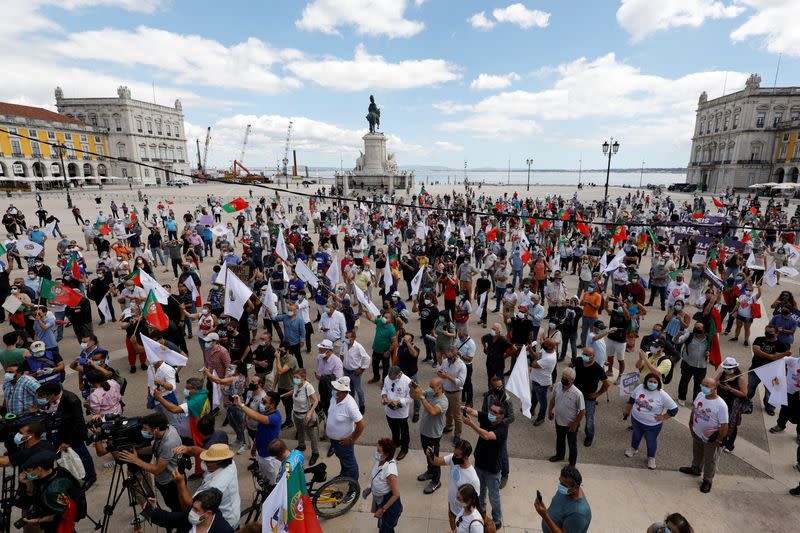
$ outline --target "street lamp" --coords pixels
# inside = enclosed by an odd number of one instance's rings
[[[526,158],[526,162],[528,167],[527,184],[527,189],[525,190],[529,191],[530,189],[530,175],[531,165],[533,164],[534,160],[531,158],[527,159]]]
[[[617,155],[619,148],[619,143],[611,137],[608,141],[604,142],[602,146],[603,154],[608,156],[607,174],[606,178],[604,194],[603,213],[604,219],[606,215],[608,190],[610,174],[610,167],[612,155]]]
[[[57,147],[59,158],[60,159],[62,176],[64,177],[64,181],[66,190],[67,203],[67,207],[71,209],[73,205],[70,193],[69,182],[67,174],[67,170],[64,164],[63,156],[63,152],[65,148],[63,144],[59,144]]]
[[[642,182],[643,172],[645,164],[645,163],[643,160],[640,174],[640,182],[639,187],[641,190],[642,186]]]

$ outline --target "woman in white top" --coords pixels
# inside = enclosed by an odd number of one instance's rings
[[[370,490],[373,496],[372,509],[374,517],[378,519],[377,525],[379,533],[393,533],[398,522],[403,509],[400,497],[397,466],[394,458],[396,447],[392,439],[384,438],[378,441],[374,454],[375,462],[370,475]]]
[[[733,341],[737,341],[743,326],[744,330],[744,336],[743,345],[749,346],[750,329],[753,322],[752,306],[757,303],[761,295],[761,286],[757,287],[756,293],[754,294],[752,285],[748,280],[742,293],[738,298],[738,304],[736,316],[736,329],[733,337],[728,340]]]
[[[662,383],[660,377],[650,373],[646,378],[644,384],[639,384],[630,396],[623,415],[625,421],[631,414],[633,430],[631,442],[631,447],[624,453],[628,457],[632,457],[637,453],[642,438],[646,440],[647,450],[647,465],[649,469],[656,469],[655,457],[657,448],[657,439],[664,421],[675,416],[678,411],[678,406],[668,393],[662,389]]]
[[[557,362],[556,348],[556,341],[550,338],[546,338],[542,342],[540,351],[536,351],[528,347],[529,352],[535,357],[530,363],[530,374],[532,390],[531,400],[532,399],[531,413],[535,411],[537,404],[539,407],[539,411],[538,415],[534,421],[534,425],[539,426],[544,422],[548,401],[547,396],[549,387],[553,384],[552,374]]]
[[[484,518],[480,506],[480,502],[478,494],[473,486],[468,483],[459,487],[457,494],[457,499],[459,503],[463,504],[463,510],[456,516],[456,529],[450,533],[483,533],[484,529]]]

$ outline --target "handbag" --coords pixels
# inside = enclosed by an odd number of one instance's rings
[[[71,447],[67,447],[66,449],[60,452],[60,456],[55,463],[66,470],[78,480],[83,480],[85,477],[85,469],[79,456]]]
[[[763,317],[762,316],[761,303],[752,303],[750,307],[751,307],[751,317],[754,319]]]

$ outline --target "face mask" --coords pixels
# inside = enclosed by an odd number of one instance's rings
[[[583,354],[580,356],[584,363],[589,363],[589,362],[591,359],[591,357],[587,355]]]
[[[682,310],[682,306],[680,305],[676,305],[675,304],[674,309],[676,312],[680,312]]]
[[[190,395],[190,390],[184,387],[183,392],[184,397],[188,398]]]
[[[703,334],[703,330],[697,329],[695,329],[694,332],[695,336],[696,335],[702,336]]]
[[[267,411],[267,406],[262,403],[260,403],[258,407],[259,414],[260,413],[265,414]]]
[[[12,293],[10,294],[17,294],[18,290],[16,288],[12,288],[10,292]]]
[[[492,423],[496,422],[497,418],[497,416],[496,415],[492,413],[488,413],[487,416],[488,420]]]
[[[457,457],[453,456],[452,459],[453,464],[457,465],[461,465],[464,464],[465,458],[463,457]]]
[[[701,392],[706,396],[710,395],[712,393],[712,389],[709,387],[705,386],[701,386]]]
[[[39,478],[35,475],[31,473],[26,471],[25,474],[26,479],[30,481],[34,481],[35,480]]]
[[[660,337],[660,332],[657,330],[652,330],[652,336],[656,337]]]
[[[146,431],[142,430],[141,432],[141,436],[145,439],[148,440],[153,438],[153,436],[151,432]]]
[[[594,288],[592,287],[588,287],[587,292],[592,293],[594,292]]]
[[[190,510],[187,516],[187,521],[191,524],[195,526],[199,525],[202,521],[202,516],[198,514],[192,509],[193,510]]]
[[[201,462],[201,470],[204,472],[208,472],[208,466],[206,462]]]
[[[9,382],[13,380],[16,374],[7,372],[4,375],[4,380],[5,382]]]
[[[26,441],[28,437],[20,433],[16,433],[14,437],[14,443],[18,446],[22,446],[22,444]]]
[[[373,456],[376,461],[380,461],[381,460],[381,456],[379,452],[375,451],[373,454]]]
[[[569,488],[559,483],[557,490],[558,493],[564,495],[568,495],[569,491]]]
[[[47,405],[49,402],[50,401],[46,398],[37,398],[37,403],[41,406]]]
[[[683,278],[681,277],[677,277],[676,280],[678,283],[682,283],[683,282]]]
[[[206,309],[202,309],[201,314],[205,316],[206,315],[210,312]]]
[[[556,324],[551,322],[551,323],[548,324],[548,327],[551,328],[555,328],[556,326]]]
[[[35,280],[37,276],[35,274],[32,274],[28,275],[28,277],[30,280]]]
[[[570,385],[570,381],[566,378],[561,378],[561,382],[562,386],[567,387]]]
[[[88,343],[84,343],[86,342],[80,344],[80,346],[81,350],[84,351],[88,348]]]
[[[45,353],[46,352],[42,351],[32,352],[33,357],[38,358],[44,357]]]
[[[646,385],[648,390],[653,391],[657,390],[658,386],[657,382],[652,382],[648,381]]]
[[[335,390],[334,389],[331,393],[332,398],[335,399],[336,399],[336,397],[337,391]]]
[[[301,379],[297,378],[293,378],[293,384],[298,386],[301,385],[302,381]]]

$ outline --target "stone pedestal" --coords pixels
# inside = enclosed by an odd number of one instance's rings
[[[363,137],[365,149],[364,151],[362,172],[367,175],[381,175],[387,172],[386,163],[388,156],[386,149],[387,138],[381,133],[367,133]]]
[[[364,149],[357,161],[353,170],[344,174],[337,178],[337,185],[345,186],[345,191],[349,192],[349,189],[377,189],[387,191],[392,194],[396,187],[408,188],[409,184],[413,185],[414,173],[398,173],[397,166],[394,154],[389,153],[387,149],[387,137],[381,132],[365,134],[362,138],[364,142]]]

